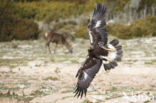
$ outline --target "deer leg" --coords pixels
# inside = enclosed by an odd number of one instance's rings
[[[67,42],[66,41],[65,45],[69,52],[70,53],[74,52],[72,50],[72,49],[71,45]]]
[[[56,53],[56,49],[58,45],[59,44],[56,44],[54,49],[54,53]]]
[[[50,43],[49,41],[46,43],[47,53],[48,51],[51,55],[50,44]]]
[[[62,44],[63,51],[64,53],[65,49],[64,46]]]

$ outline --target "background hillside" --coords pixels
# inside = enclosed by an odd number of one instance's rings
[[[156,35],[155,27],[156,29],[156,1],[154,0],[75,0],[19,0],[0,0],[0,13],[1,11],[0,20],[0,41],[9,41],[15,39],[23,40],[26,39],[37,39],[38,37],[42,37],[43,33],[51,29],[55,31],[62,32],[60,31],[66,32],[77,37],[86,38],[88,37],[87,32],[87,22],[91,15],[93,10],[96,5],[96,3],[101,2],[107,7],[107,11],[106,18],[108,24],[107,26],[109,34],[116,36],[123,39],[128,39],[137,37],[152,36]]]

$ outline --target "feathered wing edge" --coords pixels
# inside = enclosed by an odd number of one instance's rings
[[[103,5],[102,3],[98,3],[97,6],[98,7],[94,9],[92,20],[96,23],[95,27],[103,27],[106,23],[105,24],[105,19],[106,9]],[[99,26],[98,25],[99,23]]]
[[[91,60],[95,61],[95,64],[90,67],[86,68],[81,67],[84,69],[79,69],[79,71],[77,73],[76,77],[78,77],[78,79],[75,91],[74,90],[75,96],[80,97],[82,97],[84,95],[86,96],[87,89],[94,78],[96,74],[99,70],[102,64],[102,60],[90,57],[90,58],[87,59],[89,60],[85,60],[88,62],[93,61]],[[85,61],[84,66],[86,64],[87,64]]]
[[[107,37],[107,31],[105,27],[106,24],[105,19],[106,9],[102,3],[98,3],[96,8],[94,10],[93,15],[91,19],[88,24],[89,34],[90,40],[92,45],[94,41],[95,42],[94,40],[93,42],[93,34],[97,36],[100,36],[101,39],[102,40],[98,42],[102,42],[104,46],[106,43],[107,45],[107,40],[108,42]]]

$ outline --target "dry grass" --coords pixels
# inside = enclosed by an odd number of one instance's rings
[[[82,62],[84,61],[87,54],[87,49],[89,46],[89,40],[77,39],[75,43],[72,43],[74,50],[74,54],[64,54],[62,48],[58,48],[56,54],[50,54],[46,53],[45,44],[45,40],[31,41],[13,41],[17,44],[17,48],[11,47],[12,43],[8,42],[0,43],[0,81],[0,92],[2,97],[6,96],[9,97],[11,96],[19,100],[26,101],[30,101],[33,103],[40,102],[38,103],[43,103],[43,101],[46,103],[52,102],[61,103],[62,101],[70,103],[90,103],[92,102],[105,103],[103,102],[110,103],[117,100],[122,101],[123,96],[122,92],[125,92],[129,97],[133,91],[135,95],[140,92],[147,94],[150,93],[155,96],[156,95],[155,78],[155,69],[156,65],[155,63],[156,57],[155,44],[156,38],[139,38],[141,39],[125,40],[121,40],[121,44],[123,45],[124,55],[123,60],[116,69],[113,70],[109,73],[105,73],[102,66],[100,71],[97,75],[91,86],[88,90],[87,98],[77,99],[73,97],[73,93],[76,82],[75,75]],[[115,37],[110,37],[111,40]],[[7,94],[9,90],[9,96]],[[50,46],[53,48],[53,45]],[[147,100],[144,102],[148,102]]]

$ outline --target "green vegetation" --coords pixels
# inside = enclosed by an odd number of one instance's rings
[[[151,65],[152,65],[156,64],[156,60],[154,59],[152,60],[143,62],[146,64]]]
[[[156,16],[147,16],[147,17],[143,19],[139,19],[135,21],[132,24],[128,25],[120,24],[116,24],[108,25],[107,27],[109,35],[110,34],[112,34],[112,35],[122,39],[129,39],[138,37],[151,36],[156,36],[156,29],[155,31],[156,25]]]
[[[79,28],[76,28],[75,31],[75,36],[79,38],[89,39],[88,38],[88,30],[87,25],[85,26],[79,26]]]
[[[137,20],[132,22],[130,25],[120,24],[111,24],[107,25],[107,30],[109,35],[112,35],[117,37],[121,39],[130,39],[138,37],[154,36],[156,36],[156,29],[155,31],[156,25],[156,16],[147,16],[146,18],[140,19]],[[87,24],[86,22],[85,24],[81,25],[77,28],[75,30],[75,36],[79,38],[83,38],[88,39],[88,35]]]
[[[15,5],[14,5],[8,0],[3,1],[1,0],[0,3],[0,14],[1,12],[0,17],[0,41],[9,41],[15,39],[21,40],[32,39],[37,39],[38,37],[39,31],[38,26],[34,21],[30,19],[22,18],[17,14],[13,13],[15,12]]]
[[[14,68],[18,66],[26,66],[29,61],[34,59],[32,58],[16,58],[12,59],[0,59],[1,63],[0,62],[0,66],[7,66],[11,68]]]
[[[65,19],[66,18],[73,16],[81,15],[83,12],[82,13],[84,6],[85,5],[77,5],[76,3],[70,2],[66,2],[62,3],[57,1],[50,2],[42,1],[40,2],[24,2],[26,3],[18,2],[16,3],[16,7],[18,7],[18,10],[17,8],[16,13],[20,15],[21,17],[26,18],[32,18],[38,20],[43,20],[47,22],[53,21],[57,21],[61,18]]]
[[[148,10],[149,13],[150,11],[150,7],[155,6],[156,6],[156,1],[154,0],[141,0],[138,10],[139,11],[144,9],[145,8],[149,9]]]
[[[69,21],[58,22],[53,25],[53,30],[56,31],[62,29],[67,30],[71,30],[78,24],[74,21],[71,20]]]
[[[39,0],[38,1],[34,0],[29,0],[32,2],[15,2],[16,8],[16,9],[15,13],[20,15],[23,18],[28,18],[28,19],[32,18],[38,20],[43,20],[47,22],[53,21],[57,21],[61,18],[63,19],[68,18],[72,16],[78,16],[82,14],[86,14],[94,9],[95,5],[97,2],[101,2],[105,4],[106,5],[108,5],[114,9],[111,10],[115,13],[117,11],[123,10],[123,7],[130,1],[128,0],[115,0],[117,1],[111,0],[75,0],[77,1],[69,0],[48,0],[48,3],[47,1]],[[15,0],[18,1],[24,1],[22,0]]]
[[[61,18],[66,19],[64,18],[68,18],[72,16],[77,16],[83,14],[85,15],[86,14],[94,9],[96,3],[101,2],[106,6],[108,10],[107,11],[112,13],[114,14],[118,14],[118,11],[123,11],[125,6],[129,3],[130,3],[130,0],[74,0],[76,1],[70,0],[46,0],[48,1],[41,0],[23,0],[26,1],[28,2],[21,2],[22,0],[16,0],[14,1],[19,1],[14,3],[16,6],[16,12],[14,13],[21,14],[19,15],[23,18],[32,18],[38,20],[44,20],[48,22],[52,21],[56,21]],[[146,6],[149,12],[151,7],[156,5],[156,1],[154,0],[141,0],[140,4],[139,2],[138,12],[139,12],[145,8]]]
[[[86,99],[81,103],[92,103],[87,99]]]
[[[57,77],[53,77],[51,76],[44,79],[45,80],[51,80],[55,81],[59,79]]]
[[[13,0],[11,3],[11,0],[0,0],[0,14],[1,12],[0,19],[0,41],[9,41],[15,39],[21,40],[32,39],[37,39],[39,35],[40,31],[39,32],[38,25],[33,21],[43,21],[47,23],[54,22],[54,25],[52,25],[54,30],[58,31],[62,29],[70,31],[74,31],[76,37],[88,38],[87,32],[87,25],[78,25],[74,20],[72,21],[67,21],[69,22],[63,21],[63,22],[60,20],[69,19],[75,17],[75,18],[81,15],[88,16],[88,13],[92,11],[96,5],[96,3],[101,2],[107,7],[107,18],[110,19],[114,18],[122,12],[128,12],[124,9],[128,3],[129,4],[130,4],[130,0],[74,0],[21,0]],[[154,21],[150,25],[150,19],[155,21],[155,17],[148,17],[145,19],[141,19],[136,21],[129,26],[121,25],[123,24],[108,25],[109,33],[123,39],[127,39],[132,38],[146,36],[148,35],[155,36],[156,34],[153,30],[154,30],[155,26]],[[152,14],[152,16],[154,11],[153,11],[152,7],[156,6],[156,1],[154,0],[142,0],[139,4],[138,8],[133,8],[131,9],[136,9],[136,12],[140,15],[137,15],[141,17],[140,13],[146,8],[147,8],[147,14]],[[140,28],[140,25],[144,25],[142,26]],[[88,23],[83,23],[86,24]]]
[[[42,95],[46,95],[44,93],[39,91],[35,91],[35,93],[33,93],[29,96],[23,96],[11,95],[10,93],[4,94],[0,94],[0,97],[6,97],[16,99],[19,101],[29,102],[30,101],[34,98]]]

